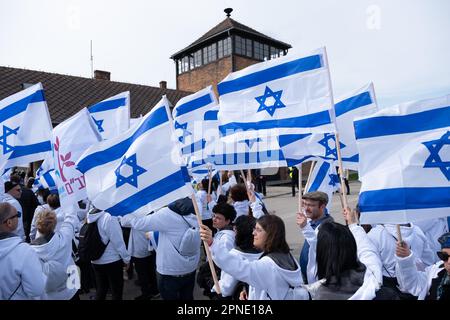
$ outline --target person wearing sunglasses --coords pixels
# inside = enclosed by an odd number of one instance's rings
[[[397,243],[396,253],[398,274],[397,274],[400,290],[410,293],[418,297],[419,300],[450,300],[450,261],[449,257],[450,253],[450,231],[442,235],[438,240],[441,246],[441,250],[436,253],[440,261],[422,270],[418,269],[414,262],[414,253],[410,251],[409,247],[405,242]]]
[[[6,181],[4,184],[5,192],[2,202],[7,202],[13,206],[16,210],[18,215],[18,222],[15,232],[20,238],[24,240],[26,239],[22,217],[22,213],[23,211],[18,199],[20,199],[22,191],[21,187],[18,183],[10,181]]]
[[[39,258],[32,248],[14,233],[17,227],[19,217],[16,209],[10,203],[0,203],[0,293],[0,300],[25,300],[32,299],[43,294],[45,289],[47,278],[43,271]]]

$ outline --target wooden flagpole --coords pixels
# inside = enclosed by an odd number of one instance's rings
[[[212,179],[212,172],[211,165],[208,165],[208,172],[209,178],[208,187],[207,194],[210,195],[211,195],[211,191]]]
[[[214,264],[212,260],[210,251],[209,246],[207,242],[203,240],[203,243],[207,258],[208,262],[212,275],[216,292],[217,294],[221,294],[221,292],[218,279],[215,270]],[[191,198],[192,201],[199,226],[203,225],[202,224],[202,221],[200,216],[199,209],[197,203],[196,198],[194,193],[192,193]]]
[[[400,225],[398,224],[396,225],[397,231],[398,240],[401,244],[402,242],[402,238]]]
[[[302,196],[303,194],[302,189],[302,164],[300,164],[298,170],[298,182],[299,188],[298,205],[298,211],[301,212],[302,212],[303,207]],[[295,189],[295,186],[294,187]]]
[[[310,181],[314,167],[316,163],[316,161],[312,161],[311,164],[310,169],[307,180],[305,187],[304,193],[306,193],[306,190],[309,188],[311,181]]]

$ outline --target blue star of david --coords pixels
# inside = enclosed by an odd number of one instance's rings
[[[325,148],[325,157],[332,156],[335,158],[333,159],[337,159],[337,150],[336,146],[332,149],[329,144],[329,140],[331,139],[332,141],[336,142],[335,137],[335,135],[330,133],[325,133],[324,136],[324,138],[318,142],[321,145]],[[341,150],[345,147],[347,146],[341,142],[340,141],[340,146]]]
[[[264,95],[256,97],[255,96],[256,101],[260,104],[258,109],[257,112],[259,112],[265,110],[273,117],[274,113],[275,113],[276,109],[286,107],[281,101],[282,90],[281,90],[274,92],[267,86],[266,86],[265,90]],[[270,97],[274,98],[275,102],[273,105],[269,106],[268,107],[265,103],[267,98],[271,98]]]
[[[254,143],[262,141],[261,138],[255,138],[253,139],[247,139],[240,141],[239,142],[239,143],[243,143],[247,144],[248,148],[251,149],[253,147]]]
[[[104,128],[103,130],[102,125],[104,120],[96,120],[93,116],[92,118],[97,126],[99,132],[104,132]]]
[[[178,137],[178,140],[182,143],[186,142],[185,141],[186,136],[191,135],[193,134],[187,130],[187,122],[183,124],[181,124],[176,121],[175,122],[175,129],[182,129],[183,133],[182,136]]]
[[[334,187],[335,186],[340,183],[339,179],[337,174],[330,174],[328,175],[330,179],[329,184],[329,185]]]
[[[117,178],[116,183],[116,188],[118,188],[124,184],[127,183],[137,188],[138,186],[137,177],[142,174],[146,172],[147,170],[141,167],[137,164],[136,155],[136,154],[133,155],[127,158],[124,156],[119,167],[115,170],[115,174]],[[125,165],[129,165],[132,169],[132,174],[127,177],[122,176],[120,172],[121,168]]]
[[[439,168],[446,178],[450,181],[450,161],[443,161],[439,155],[439,151],[441,150],[444,145],[450,145],[450,131],[447,131],[442,137],[436,140],[427,141],[422,143],[426,146],[430,153],[429,157],[425,160],[424,168]]]
[[[3,134],[4,135],[0,136],[0,144],[3,148],[3,154],[6,154],[14,150],[14,146],[8,145],[7,141],[7,137],[13,134],[17,135],[19,128],[18,126],[16,129],[12,129],[4,125],[3,126]]]

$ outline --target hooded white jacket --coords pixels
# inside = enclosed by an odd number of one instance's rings
[[[198,206],[202,219],[203,220],[212,219],[212,207],[210,208],[208,207],[207,200],[207,191],[203,190],[200,190],[196,192],[196,198]],[[213,193],[212,195],[212,199],[215,199],[216,197]]]
[[[397,278],[400,290],[411,294],[418,297],[418,300],[424,300],[429,292],[433,279],[437,277],[439,272],[440,272],[444,269],[442,260],[428,267],[423,271],[419,271],[414,263],[416,259],[413,252],[408,256],[403,258],[396,256],[397,268]]]
[[[3,198],[2,202],[7,202],[13,206],[17,211],[17,212],[20,216],[18,219],[18,224],[16,230],[14,231],[21,239],[25,240],[25,234],[23,224],[23,210],[20,204],[17,199],[14,198],[14,197],[7,193],[3,194]]]
[[[224,241],[213,241],[211,248],[212,255],[214,261],[222,270],[238,280],[248,283],[251,287],[249,291],[249,300],[281,300],[285,298],[289,290],[289,286],[298,287],[303,283],[300,268],[294,258],[294,261],[297,266],[296,270],[291,271],[280,267],[276,264],[272,258],[265,256],[257,260],[251,261],[236,251],[228,250]]]
[[[389,277],[396,277],[396,260],[395,256],[397,237],[397,232],[396,225],[387,224],[383,225],[377,225],[369,231],[368,236],[377,249],[383,264],[383,275]],[[434,264],[436,255],[432,250],[426,238],[421,229],[413,225],[411,227],[403,226],[400,227],[403,241],[407,243],[415,254],[417,266],[422,270],[424,270],[426,266]]]
[[[133,214],[124,215],[121,219],[121,223],[132,226],[132,228],[145,232],[154,231],[159,231],[156,260],[156,266],[158,274],[167,275],[182,275],[190,273],[196,270],[200,257],[200,247],[195,255],[191,256],[183,256],[177,250],[179,247],[181,240],[188,226],[181,215],[165,207],[150,215],[145,216]],[[198,228],[197,217],[193,214],[183,216],[191,226]]]
[[[0,300],[27,300],[44,294],[47,277],[44,273],[38,257],[36,253],[30,246],[17,236],[10,236],[12,237],[1,238],[0,243]],[[15,294],[11,297],[16,288],[18,288]]]
[[[78,279],[73,279],[73,283],[80,283],[80,276],[77,271],[74,275],[70,270],[77,270],[75,263],[72,257],[72,238],[73,240],[75,230],[79,223],[76,212],[71,212],[66,215],[62,223],[58,222],[60,225],[59,230],[56,230],[49,242],[43,244],[31,246],[37,253],[42,262],[55,261],[61,263],[66,273],[66,279],[63,279],[63,285],[57,290],[51,291],[47,291],[42,297],[43,300],[69,300],[76,294],[77,290],[76,285],[68,286],[65,284],[69,274]],[[48,276],[53,277],[53,274]]]
[[[87,215],[87,222],[91,223],[96,221],[101,239],[104,244],[108,244],[103,254],[99,259],[92,261],[93,264],[109,264],[121,260],[125,263],[129,263],[131,257],[126,248],[122,233],[121,227],[117,218],[104,211],[101,211],[96,213],[91,213]]]

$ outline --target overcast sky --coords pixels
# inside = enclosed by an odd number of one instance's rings
[[[326,45],[335,95],[340,96],[373,80],[379,104],[385,106],[404,101],[429,98],[450,93],[450,0],[344,0],[340,1],[326,0],[271,0],[165,0],[161,1],[129,0],[0,0],[0,65],[87,77],[91,77],[90,56],[90,40],[93,40],[94,69],[111,71],[111,80],[116,81],[157,86],[160,80],[167,80],[169,88],[175,88],[175,67],[171,55],[187,46],[223,20],[225,16],[223,8],[233,7],[232,18],[267,35],[292,45],[291,52],[307,52]]]

